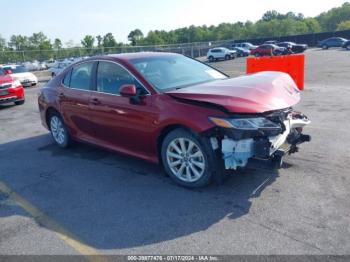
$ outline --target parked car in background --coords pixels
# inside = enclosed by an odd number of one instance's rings
[[[208,51],[207,56],[208,60],[211,62],[219,60],[226,60],[233,59],[237,57],[237,52],[234,50],[230,50],[226,48],[222,47],[217,47],[219,48],[213,48]]]
[[[10,74],[11,73],[9,70],[5,70],[2,68],[0,68],[0,104],[13,103],[17,104],[15,105],[20,105],[24,104],[25,100],[24,89],[20,82],[19,81],[14,79]]]
[[[156,163],[162,162],[165,170],[172,179],[180,185],[191,188],[204,186],[220,176],[225,168],[235,170],[247,167],[250,161],[270,161],[280,168],[284,155],[298,152],[298,145],[304,142],[310,141],[310,137],[303,134],[303,128],[310,123],[307,117],[291,108],[300,102],[300,93],[295,83],[288,74],[280,72],[264,72],[235,78],[231,78],[213,68],[193,59],[177,54],[149,52],[96,57],[71,65],[41,89],[38,101],[42,124],[51,132],[53,139],[58,146],[65,148],[74,140],[93,144]]]
[[[322,49],[326,49],[334,47],[342,47],[347,40],[348,39],[346,39],[339,37],[332,37],[327,39],[326,39],[319,42],[318,46],[322,48]]]
[[[265,41],[264,44],[273,44],[274,45],[278,43],[278,41],[274,40],[268,40],[270,41]]]
[[[69,62],[56,62],[53,66],[48,69],[48,70],[50,73],[52,77],[54,77],[64,70],[64,69],[72,63]]]
[[[250,55],[250,50],[248,49],[243,48],[239,47],[233,47],[232,50],[235,50],[237,52],[237,56],[240,57],[245,57]]]
[[[32,73],[27,70],[24,65],[5,65],[1,67],[6,71],[16,80],[20,81],[23,87],[27,87],[34,86],[38,84],[38,80],[36,76]]]
[[[241,43],[234,43],[232,46],[232,48],[239,47],[237,48],[242,48],[250,50],[257,48],[257,46],[252,44],[248,42],[245,42]]]
[[[256,57],[266,56],[281,55],[286,55],[292,53],[287,48],[276,46],[278,45],[268,44],[264,44],[262,45],[261,45],[255,49],[251,50],[251,55],[255,56]]]
[[[57,62],[56,60],[51,59],[46,61],[45,62],[47,66],[47,70],[48,69],[55,65]]]
[[[36,71],[40,70],[40,65],[38,61],[34,60],[34,61],[30,62],[28,61],[21,64],[29,71]]]
[[[307,51],[308,45],[304,44],[297,44],[293,42],[281,42],[277,43],[277,46],[284,47],[291,50],[294,53],[303,53],[306,49]]]
[[[350,50],[350,40],[349,40],[345,42],[344,42],[342,47],[348,50]]]

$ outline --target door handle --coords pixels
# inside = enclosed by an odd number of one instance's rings
[[[92,98],[90,101],[91,104],[95,105],[99,105],[101,103],[99,99],[97,98]]]
[[[66,96],[62,93],[60,93],[59,96],[60,99],[64,99]]]

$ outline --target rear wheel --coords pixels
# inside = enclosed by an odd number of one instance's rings
[[[214,151],[211,149],[210,144],[207,140],[196,135],[191,132],[184,129],[176,129],[166,136],[162,144],[161,154],[162,160],[165,170],[170,177],[179,185],[191,188],[203,187],[211,181],[214,165]]]
[[[67,148],[70,144],[71,141],[70,136],[61,116],[57,113],[55,112],[51,114],[49,118],[49,125],[52,137],[57,145],[63,148]]]
[[[225,58],[225,60],[228,60],[232,57],[230,55],[226,55]]]
[[[16,106],[17,105],[23,105],[25,102],[25,100],[20,100],[22,101],[18,101],[14,102]]]
[[[329,48],[328,47],[327,45],[323,45],[322,48],[323,49],[325,50]]]

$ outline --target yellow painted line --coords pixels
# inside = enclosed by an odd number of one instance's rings
[[[9,196],[9,200],[13,201],[21,207],[35,219],[38,223],[46,228],[55,232],[59,237],[62,240],[70,246],[79,253],[85,256],[90,261],[109,261],[100,254],[99,254],[97,250],[90,246],[85,244],[81,241],[75,236],[58,223],[44,213],[14,191],[4,183],[0,181],[0,191],[4,193]]]

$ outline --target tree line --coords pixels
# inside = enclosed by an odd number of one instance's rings
[[[198,42],[214,41],[230,39],[245,39],[275,37],[340,30],[350,29],[350,3],[346,2],[342,6],[331,9],[315,17],[304,17],[304,14],[290,12],[282,14],[274,10],[265,12],[259,21],[254,23],[250,21],[231,23],[222,23],[216,26],[190,26],[169,31],[159,30],[151,30],[145,36],[140,29],[136,29],[130,32],[128,36],[129,43],[127,44],[117,41],[112,33],[97,36],[87,35],[76,45],[72,40],[63,44],[60,38],[51,40],[42,32],[34,33],[30,36],[16,35],[12,35],[8,42],[0,35],[0,51],[4,51],[0,56],[0,60],[8,60],[13,59],[13,53],[11,58],[11,51],[25,51],[26,57],[18,57],[16,53],[18,60],[31,59],[30,53],[33,52],[33,57],[40,59],[49,58],[53,55],[58,56],[75,56],[88,54],[92,54],[93,49],[99,50],[110,51],[109,49],[135,46],[172,44]],[[89,51],[78,50],[77,47],[82,47]],[[64,49],[64,47],[72,49],[71,51]]]

